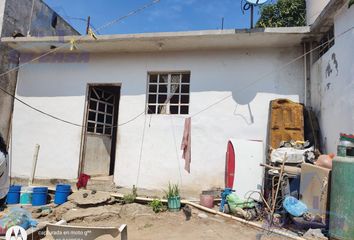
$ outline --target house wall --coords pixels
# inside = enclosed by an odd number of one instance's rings
[[[32,9],[32,0],[0,0],[0,37],[10,37],[14,32],[21,33],[26,36],[28,31]],[[41,0],[35,0],[34,5],[31,28],[31,36],[53,36],[78,35],[79,33],[74,29],[64,20],[58,15],[56,28],[51,27],[52,16],[56,13]],[[0,122],[0,132],[4,137],[5,141],[7,141],[8,137],[11,115],[13,107],[13,101],[12,97],[0,90],[0,111],[1,115]],[[17,66],[18,62],[18,55],[16,51],[0,43],[0,73],[4,73]],[[15,92],[17,77],[17,72],[15,71],[12,73],[0,77],[0,86],[13,95]]]
[[[313,64],[311,69],[312,95],[312,105],[318,116],[323,137],[323,141],[326,151],[336,153],[339,140],[339,135],[341,132],[346,133],[354,133],[354,50],[353,46],[354,38],[354,29],[335,39],[335,45],[329,51]],[[334,20],[335,36],[341,35],[344,32],[353,27],[354,7],[348,8],[346,4],[338,13]]]
[[[330,1],[331,0],[306,0],[306,15],[307,25],[312,25],[315,21],[322,11]]]
[[[5,0],[0,0],[0,34],[1,36],[3,22],[3,18],[5,9]]]
[[[180,170],[183,190],[198,190],[210,187],[224,187],[225,155],[228,138],[266,140],[269,103],[273,99],[285,97],[295,101],[303,101],[303,64],[301,60],[281,69],[281,65],[302,54],[302,47],[289,48],[247,49],[238,50],[181,52],[166,52],[131,54],[90,55],[88,63],[32,64],[20,70],[16,95],[28,103],[48,113],[76,123],[83,124],[86,88],[88,83],[122,83],[119,111],[119,125],[126,122],[144,111],[146,99],[147,71],[173,71],[186,70],[191,71],[191,86],[190,115],[195,115],[192,119],[192,151],[191,174],[183,170],[184,162],[181,158],[180,146],[183,132],[184,116],[144,115],[125,125],[119,127],[118,132],[114,181],[117,185],[129,187],[136,183],[139,187],[154,189],[164,188],[170,182],[180,182]],[[12,175],[18,177],[27,177],[31,168],[33,151],[35,144],[41,144],[36,174],[37,178],[76,178],[78,173],[81,135],[81,128],[65,124],[33,111],[20,103],[15,102],[13,133],[13,158]],[[146,128],[138,184],[137,181],[144,124]],[[233,96],[198,114],[196,114],[228,95]]]

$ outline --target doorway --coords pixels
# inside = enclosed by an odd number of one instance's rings
[[[81,172],[91,176],[106,176],[113,175],[114,171],[115,158],[116,154],[116,139],[117,137],[120,94],[121,87],[120,84],[88,84],[86,115],[85,120],[86,122],[84,132],[84,141],[82,153],[82,161]]]

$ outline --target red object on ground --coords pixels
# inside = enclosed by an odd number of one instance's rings
[[[235,169],[235,154],[233,146],[231,142],[229,141],[228,143],[226,157],[226,162],[225,181],[225,187],[228,188],[233,188],[234,179]]]
[[[201,194],[200,197],[200,204],[205,207],[210,208],[212,209],[214,206],[214,199],[215,199],[214,195],[208,194]]]
[[[76,185],[78,189],[82,188],[86,188],[88,181],[91,177],[90,176],[83,173],[81,173],[79,177],[78,181]]]

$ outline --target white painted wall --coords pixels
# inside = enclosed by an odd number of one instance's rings
[[[5,7],[5,0],[0,0],[0,38],[2,35],[2,28],[4,15]]]
[[[306,0],[306,15],[307,25],[312,25],[315,21],[322,11],[330,1],[331,0]]]
[[[312,105],[318,116],[325,146],[325,151],[336,153],[339,140],[339,135],[341,132],[346,133],[354,133],[354,49],[353,45],[354,41],[354,30],[351,31],[340,37],[335,40],[335,45],[321,58],[313,64],[311,71],[312,77],[311,81],[312,89]],[[354,7],[348,9],[346,4],[335,18],[335,37],[353,27]],[[330,76],[326,75],[326,68],[333,70]],[[338,65],[338,72],[333,59],[334,55]]]
[[[184,162],[180,158],[180,147],[183,129],[184,116],[143,116],[127,125],[119,127],[117,153],[114,181],[118,185],[131,187],[137,180],[138,167],[143,127],[146,119],[146,130],[140,169],[140,174],[138,186],[153,189],[161,189],[170,182],[180,182],[179,168],[181,169],[182,187],[186,190],[199,190],[210,187],[224,187],[225,154],[228,138],[265,140],[267,129],[269,100],[285,96],[293,101],[303,100],[303,64],[301,60],[281,70],[279,66],[302,54],[302,47],[297,48],[283,48],[243,50],[185,52],[97,55],[92,55],[88,64],[32,64],[20,70],[17,92],[17,96],[32,105],[52,114],[77,123],[83,123],[85,93],[87,83],[122,83],[122,94],[119,112],[119,123],[123,123],[144,111],[147,71],[170,71],[187,70],[191,71],[191,93],[190,114],[194,114],[232,93],[232,97],[192,118],[192,153],[191,174],[187,174],[183,169]],[[36,176],[40,178],[76,178],[79,162],[80,128],[66,125],[32,111],[18,102],[15,102],[13,129],[13,176],[28,176],[30,168],[35,143],[41,144]],[[274,71],[272,75],[266,73]]]

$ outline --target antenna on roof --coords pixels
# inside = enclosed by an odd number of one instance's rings
[[[267,2],[269,0],[245,0],[246,2],[243,6],[243,10],[246,11],[250,10],[251,11],[250,18],[250,28],[253,29],[254,23],[253,24],[254,18],[254,7],[259,6]]]

